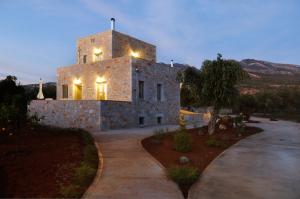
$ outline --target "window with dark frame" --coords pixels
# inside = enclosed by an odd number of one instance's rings
[[[159,116],[157,118],[157,124],[161,124],[162,122],[162,118],[163,117]]]
[[[157,84],[157,101],[161,101],[162,93],[162,84]]]
[[[66,85],[62,85],[62,98],[64,99],[68,98],[68,85],[64,84]]]
[[[139,125],[144,125],[144,117],[139,117]]]
[[[87,55],[83,55],[83,63],[86,63],[87,61]]]
[[[138,93],[139,99],[144,99],[144,81],[139,81],[139,85],[138,86],[139,90]]]

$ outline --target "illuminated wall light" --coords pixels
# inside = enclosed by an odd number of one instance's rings
[[[102,52],[103,51],[99,48],[95,48],[94,50],[94,54],[97,56],[99,56]]]
[[[97,77],[96,79],[96,83],[101,83],[106,81],[104,77]]]
[[[93,53],[94,51],[94,61],[101,61],[101,57],[102,51],[100,48],[94,48]]]
[[[80,79],[75,79],[74,82],[74,84],[78,85],[82,83]]]
[[[141,55],[137,52],[131,51],[130,55],[136,58],[137,58]]]

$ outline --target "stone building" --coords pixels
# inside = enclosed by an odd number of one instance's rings
[[[166,124],[174,124],[178,122],[178,118],[180,107],[180,88],[179,83],[176,79],[178,70],[168,64],[156,63],[156,47],[150,44],[114,30],[114,21],[112,18],[112,26],[111,30],[81,38],[77,42],[77,63],[70,66],[59,67],[57,70],[57,100],[36,100],[31,102],[29,109],[31,114],[36,114],[42,119],[41,122],[45,124],[66,127],[78,127],[93,130],[98,130],[122,128]]]

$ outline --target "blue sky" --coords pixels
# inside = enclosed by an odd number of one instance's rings
[[[69,65],[75,63],[75,55],[76,39],[88,35],[110,29],[110,17],[116,17],[116,30],[128,34],[156,45],[157,49],[158,61],[168,63],[172,58],[176,62],[189,64],[200,67],[202,62],[206,59],[214,59],[217,53],[221,53],[226,58],[239,59],[252,58],[283,63],[300,64],[300,1],[296,0],[151,0],[145,1],[139,0],[25,0],[0,0],[0,77],[9,74],[16,75],[23,84],[37,82],[41,76],[45,81],[56,81],[56,67]]]

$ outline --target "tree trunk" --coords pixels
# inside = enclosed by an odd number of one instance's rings
[[[214,134],[215,130],[216,123],[217,117],[217,110],[216,112],[215,107],[212,107],[210,111],[211,116],[210,119],[209,123],[208,124],[208,131],[209,135],[210,135]]]

